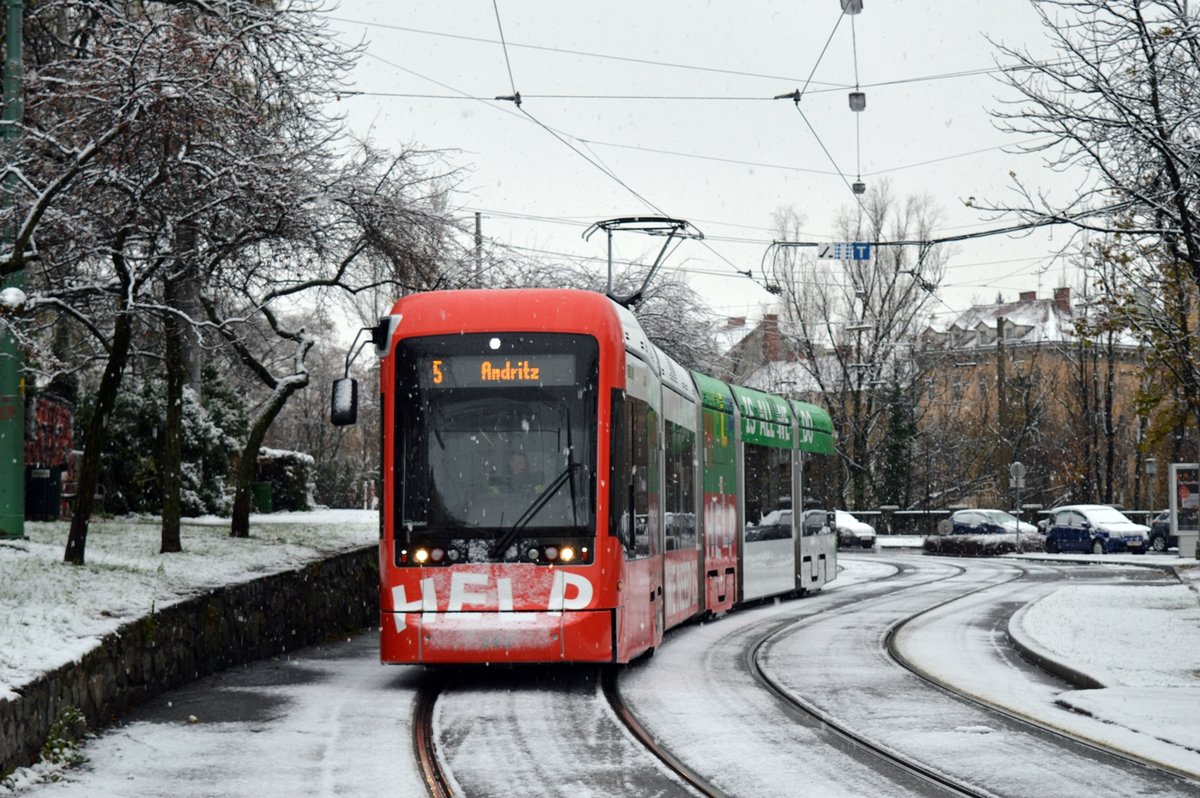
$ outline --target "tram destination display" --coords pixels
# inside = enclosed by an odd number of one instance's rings
[[[533,355],[453,355],[442,357],[426,357],[422,359],[419,372],[422,388],[434,390],[445,388],[476,388],[506,386],[568,386],[576,384],[576,357],[570,354],[537,354]]]

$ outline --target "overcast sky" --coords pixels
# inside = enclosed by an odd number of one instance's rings
[[[466,170],[454,212],[466,221],[481,211],[484,234],[492,241],[530,255],[592,257],[604,269],[605,236],[581,237],[588,225],[607,218],[660,213],[688,220],[706,235],[706,243],[687,242],[671,255],[667,268],[681,269],[719,315],[756,315],[772,297],[736,270],[759,270],[774,234],[772,213],[790,205],[801,212],[808,241],[836,241],[834,217],[854,199],[848,183],[890,181],[895,195],[928,195],[942,212],[938,235],[955,235],[1005,226],[1013,221],[990,219],[963,204],[967,198],[1002,200],[1008,196],[1012,170],[1025,182],[1065,196],[1077,181],[1046,169],[1039,156],[1010,154],[1023,140],[997,130],[988,113],[1009,96],[994,74],[995,54],[985,36],[1045,56],[1051,54],[1037,16],[1024,1],[867,0],[860,16],[843,16],[839,0],[719,2],[575,2],[520,0],[425,2],[342,1],[330,22],[346,42],[365,41],[366,51],[351,81],[358,92],[339,103],[355,130],[382,144],[449,150],[449,163]],[[1075,280],[1055,255],[1069,239],[1065,230],[1025,238],[991,237],[955,244],[936,309],[944,313],[1029,289],[1047,297],[1055,286]],[[627,233],[616,237],[618,259],[656,254],[659,241]],[[847,94],[857,83],[867,97],[864,113],[850,111]],[[801,113],[793,101],[772,97],[802,89]],[[492,99],[517,92],[523,106]]]

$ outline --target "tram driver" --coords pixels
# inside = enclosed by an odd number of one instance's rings
[[[514,450],[510,453],[508,461],[508,472],[503,482],[504,488],[514,494],[536,496],[543,490],[542,480],[530,471],[526,456],[523,452]]]

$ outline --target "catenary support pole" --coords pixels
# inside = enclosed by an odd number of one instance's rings
[[[0,316],[0,539],[24,538],[24,436],[25,397],[22,355],[17,341],[4,319]],[[22,85],[23,81],[23,0],[6,0],[6,54],[3,79],[3,137],[5,150],[11,153],[19,134],[19,126],[23,119]],[[2,288],[24,289],[24,271],[18,270],[5,275]],[[10,172],[5,175],[2,197],[4,202],[12,202],[16,188],[16,175]],[[3,242],[11,247],[16,241],[17,228],[14,222],[4,230]]]

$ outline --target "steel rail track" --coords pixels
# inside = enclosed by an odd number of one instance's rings
[[[827,719],[799,704],[760,671],[754,659],[759,648],[767,640],[794,625],[795,621],[789,620],[782,624],[777,624],[747,650],[747,663],[751,673],[794,714],[798,713],[805,719],[831,731],[856,749],[873,753],[903,771],[958,796],[973,798],[991,798],[988,794],[965,790],[932,772],[923,772],[919,765],[906,764],[896,756],[876,747],[846,731],[841,731]],[[657,739],[643,726],[621,698],[618,683],[619,669],[610,667],[603,670],[601,680],[602,690],[614,713],[636,739],[671,771],[702,795],[714,798],[728,798],[727,794],[717,788],[658,743]],[[817,614],[824,614],[851,605],[884,597],[869,595],[834,604]],[[966,569],[959,567],[956,573],[930,580],[935,582],[960,576]],[[876,581],[886,581],[904,574],[904,569],[898,566],[896,572]],[[906,590],[929,584],[924,582],[900,590]]]
[[[979,791],[963,783],[878,745],[793,695],[767,675],[758,665],[758,655],[761,648],[773,638],[786,633],[810,620],[806,618],[771,629],[759,637],[745,652],[745,665],[755,680],[776,697],[793,716],[826,730],[855,751],[863,752],[925,783],[954,795],[970,798],[993,798],[991,793]],[[867,596],[854,604],[887,599],[893,594],[882,596]],[[944,581],[965,573],[966,568],[960,568],[958,573],[930,582]],[[969,591],[966,595],[990,589],[993,584]],[[1021,578],[1019,574],[1006,582]]]
[[[1099,753],[1137,765],[1161,771],[1191,782],[1193,775],[1168,764],[1140,756],[1135,753],[1102,745],[1096,742],[1052,725],[1048,725],[1040,719],[1021,713],[1016,710],[957,689],[952,685],[941,681],[914,665],[898,651],[895,645],[895,637],[905,625],[971,594],[965,594],[940,603],[893,624],[885,634],[885,650],[894,662],[936,689],[973,705],[1001,715],[1017,723],[1050,736],[1061,738]],[[1022,574],[1017,578],[1022,578],[1029,573],[1026,566],[1013,564]],[[982,590],[991,589],[1000,585],[993,585]]]
[[[610,706],[618,718],[641,744],[661,761],[671,771],[703,795],[712,798],[728,798],[727,794],[720,791],[674,756],[670,751],[659,745],[657,741],[640,723],[621,698],[617,684],[617,669],[610,667],[603,670],[601,680],[603,692]]]
[[[434,681],[419,688],[414,706],[412,723],[415,751],[419,768],[431,798],[454,798],[456,794],[453,789],[451,781],[443,771],[436,755],[436,745],[433,732],[433,710],[443,685],[440,681]]]

